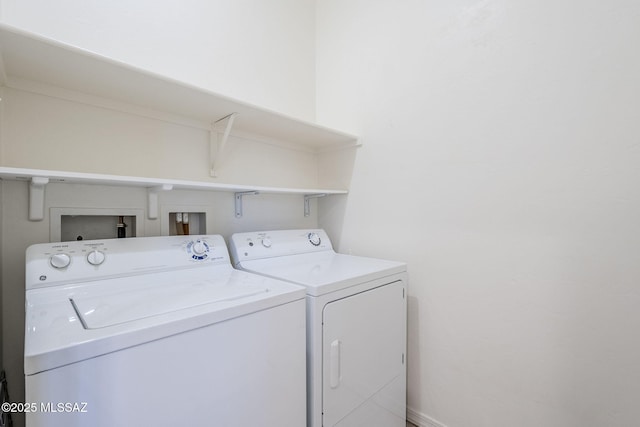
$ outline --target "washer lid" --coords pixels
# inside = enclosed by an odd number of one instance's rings
[[[34,289],[26,291],[25,374],[29,375],[170,336],[274,307],[305,298],[304,288],[288,283],[234,269],[228,264],[223,265],[133,276],[69,285]]]
[[[80,293],[69,298],[82,324],[85,329],[93,329],[102,328],[181,310],[201,305],[227,303],[267,293],[269,289],[266,285],[258,283],[239,286],[210,279],[201,279],[184,283],[171,282],[167,283],[148,283],[144,282],[132,285],[122,282],[108,285],[108,289],[93,293]]]
[[[325,251],[246,261],[239,263],[243,270],[298,284],[306,287],[308,295],[317,296],[406,271],[406,263],[341,254],[332,251]]]

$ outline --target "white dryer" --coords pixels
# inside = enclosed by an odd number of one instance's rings
[[[233,234],[229,245],[235,266],[243,270],[305,286],[307,294],[307,375],[308,426],[373,427],[406,427],[406,308],[407,276],[405,263],[340,254],[334,251],[328,236],[323,230],[281,230]]]
[[[27,427],[134,426],[242,426],[299,427],[305,423],[305,293],[302,287],[233,269],[223,237],[211,235],[138,238],[38,244],[28,248],[26,255],[26,290],[25,373],[27,412]]]

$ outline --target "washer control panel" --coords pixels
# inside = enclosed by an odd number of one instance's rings
[[[223,237],[215,234],[205,236],[171,236],[92,240],[37,244],[29,247],[26,253],[26,289],[55,285],[63,282],[67,283],[96,280],[103,278],[181,268],[215,264],[230,264],[230,258]]]
[[[234,264],[247,260],[290,255],[321,251],[333,250],[329,237],[323,229],[313,229],[311,230],[280,230],[256,232],[238,233],[232,235],[230,242],[230,249]]]

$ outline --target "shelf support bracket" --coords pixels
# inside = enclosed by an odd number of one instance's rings
[[[323,197],[326,196],[326,193],[320,193],[316,194],[310,194],[304,195],[304,216],[306,217],[310,216],[310,199]]]
[[[213,177],[217,177],[217,170],[220,164],[221,158],[226,146],[234,121],[238,114],[237,112],[234,112],[218,120],[212,124],[210,134],[210,162],[211,166],[210,175]],[[226,120],[226,125],[221,137],[217,139],[218,133],[216,130],[218,124]],[[218,139],[217,151],[215,145],[215,140]]]
[[[159,186],[148,188],[147,193],[148,197],[148,201],[147,210],[148,219],[157,219],[159,210],[158,195],[159,191],[170,191],[174,188],[172,184],[164,184]]]
[[[242,201],[243,196],[250,195],[257,195],[260,193],[257,191],[248,191],[244,192],[236,192],[235,195],[235,217],[238,218],[242,218],[243,214],[243,199]]]
[[[46,186],[49,182],[49,177],[41,177],[33,176],[29,186],[29,221],[40,221],[44,219],[44,206],[45,190]]]

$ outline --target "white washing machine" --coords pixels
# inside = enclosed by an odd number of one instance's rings
[[[241,426],[300,427],[306,421],[305,400],[305,293],[302,287],[233,269],[223,237],[211,235],[138,238],[38,244],[28,247],[26,257],[26,295],[25,368],[27,427],[146,426]]]
[[[327,235],[323,230],[281,230],[275,231],[233,234],[230,246],[235,266],[243,270],[305,286],[307,294],[307,375],[308,426],[373,427],[406,427],[406,303],[407,281],[406,264],[397,262],[339,254],[334,251]]]

